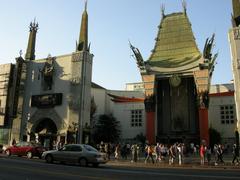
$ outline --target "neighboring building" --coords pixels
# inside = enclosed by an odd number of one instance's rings
[[[128,91],[144,91],[144,84],[142,83],[127,83],[126,86],[125,90]]]
[[[10,128],[9,136],[5,138],[4,143],[11,142],[14,138],[16,141],[25,140],[35,140],[39,141],[47,147],[51,146],[54,141],[61,141],[69,143],[74,142],[86,142],[89,135],[85,129],[89,128],[90,122],[91,90],[92,66],[92,60],[93,56],[90,52],[88,44],[88,21],[87,6],[85,3],[85,9],[83,13],[79,39],[75,52],[66,55],[58,56],[49,56],[43,59],[35,59],[35,47],[38,25],[35,21],[30,24],[30,31],[28,45],[25,58],[21,57],[16,58],[16,65],[11,72],[11,65],[2,65],[7,72],[1,71],[1,80],[0,99],[1,105],[0,126],[7,126],[8,118],[12,118],[9,122]],[[9,105],[8,94],[12,99],[13,104]],[[12,90],[9,89],[8,82],[12,82]],[[12,81],[9,80],[12,71],[14,73]],[[1,114],[5,113],[5,117]]]
[[[206,41],[203,53],[200,52],[196,44],[194,36],[191,28],[191,24],[188,18],[186,10],[186,4],[183,2],[183,12],[169,14],[165,16],[164,9],[162,9],[162,18],[159,27],[154,48],[148,60],[144,61],[139,50],[130,44],[130,46],[134,54],[142,77],[145,93],[146,131],[147,140],[151,143],[158,141],[167,143],[172,142],[199,142],[202,140],[209,141],[208,132],[208,96],[210,81],[214,67],[214,62],[217,56],[212,54],[212,47],[214,39],[214,35]]]
[[[2,64],[4,65],[0,65],[1,72],[0,73],[0,144],[4,144],[8,143],[8,140],[10,136],[11,130],[11,119],[10,108],[12,104],[12,98],[10,93],[12,90],[12,85],[13,85],[12,81],[13,77],[13,73],[14,65],[12,64]]]
[[[223,141],[224,144],[233,144],[235,139],[235,130],[237,122],[236,117],[236,111],[234,97],[234,86],[231,82],[231,84],[224,84],[212,85],[210,89],[209,98],[210,96],[209,111],[209,127],[215,129],[221,134]]]
[[[121,138],[126,141],[128,140],[132,140],[137,136],[135,135],[141,134],[146,135],[145,131],[146,125],[145,116],[144,97],[144,93],[141,91],[116,91],[108,90],[107,92],[109,96],[108,98],[111,102],[110,110],[115,118],[119,121],[120,121],[120,124],[122,132],[122,136]]]
[[[121,138],[123,141],[132,142],[136,135],[141,134],[145,135],[145,110],[143,100],[144,102],[144,93],[141,91],[126,91],[108,90],[92,82],[92,96],[96,105],[96,111],[94,115],[95,119],[94,124],[95,124],[97,120],[99,115],[106,114],[112,114],[116,119],[116,120],[120,122],[120,127],[122,134]]]
[[[232,0],[233,9],[232,22],[233,26],[229,31],[228,35],[229,37],[230,46],[232,58],[232,63],[233,77],[235,89],[235,95],[236,111],[236,115],[237,123],[236,130],[238,127],[238,132],[240,132],[240,25],[240,4],[239,0]]]

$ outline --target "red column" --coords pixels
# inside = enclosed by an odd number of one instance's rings
[[[151,144],[155,143],[155,112],[146,112],[146,141],[147,139],[150,144]]]
[[[208,120],[208,109],[206,108],[201,107],[200,109],[199,107],[199,121],[200,137],[200,143],[203,140],[205,140],[207,145],[209,144],[209,135]]]

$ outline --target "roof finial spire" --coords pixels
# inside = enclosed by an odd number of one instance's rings
[[[182,3],[184,14],[186,14],[187,8],[187,4],[185,0],[182,0]]]
[[[161,11],[163,19],[165,16],[165,5],[163,3],[161,6]]]
[[[84,11],[82,15],[82,20],[80,30],[80,34],[78,43],[76,51],[88,51],[88,20],[87,5],[87,0],[85,2],[85,7]]]
[[[34,21],[30,23],[29,29],[30,29],[29,39],[28,42],[27,51],[25,57],[26,60],[34,60],[35,58],[35,52],[36,36],[38,28],[38,23],[36,22],[36,18],[34,18]]]
[[[85,9],[83,10],[87,11],[87,0],[85,0]]]

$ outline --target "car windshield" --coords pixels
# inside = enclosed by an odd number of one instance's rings
[[[93,147],[89,145],[83,145],[84,148],[88,151],[98,152],[97,149],[96,149]]]

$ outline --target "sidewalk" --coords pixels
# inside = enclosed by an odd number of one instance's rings
[[[133,162],[129,159],[125,160],[123,159],[115,160],[112,156],[110,160],[106,163],[111,166],[128,167],[132,167],[151,168],[184,168],[203,169],[225,169],[234,170],[239,169],[240,171],[240,165],[233,165],[231,164],[231,160],[232,160],[230,156],[228,158],[227,156],[224,158],[225,164],[220,164],[216,166],[215,167],[214,162],[213,160],[209,166],[206,162],[205,165],[200,165],[200,158],[196,157],[185,157],[182,164],[180,165],[179,166],[178,161],[176,158],[173,164],[171,165],[168,164],[168,159],[167,157],[165,161],[158,162],[153,164],[154,163],[150,162],[144,163],[144,159],[142,156],[137,162]],[[0,159],[8,157],[6,154],[2,153],[0,153]]]
[[[200,158],[196,157],[185,157],[182,164],[180,165],[179,166],[178,161],[176,158],[173,164],[171,165],[168,164],[168,159],[167,157],[165,161],[158,162],[153,164],[154,163],[150,162],[144,163],[144,158],[142,158],[137,162],[133,162],[129,159],[125,160],[121,159],[120,160],[116,160],[112,158],[107,164],[115,166],[134,167],[154,168],[186,168],[203,169],[207,169],[211,168],[218,169],[240,169],[240,165],[232,165],[231,161],[232,161],[231,157],[226,156],[224,160],[226,162],[223,164],[219,164],[215,166],[213,160],[208,166],[207,162],[203,165],[200,164]]]

